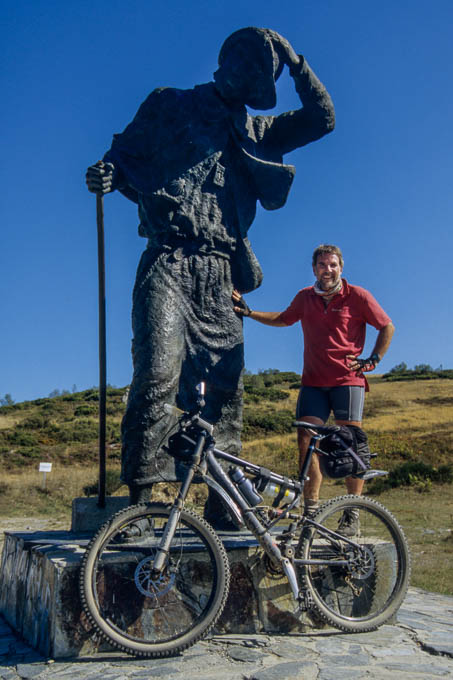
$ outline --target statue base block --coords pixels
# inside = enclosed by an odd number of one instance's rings
[[[89,655],[113,649],[107,644],[99,640],[82,608],[79,592],[79,575],[82,558],[93,532],[56,531],[52,532],[6,532],[1,567],[0,611],[7,621],[30,644],[45,656],[54,659]],[[271,576],[267,573],[262,555],[253,536],[246,531],[237,535],[219,534],[228,553],[231,569],[231,582],[229,596],[222,616],[213,632],[217,634],[231,634],[272,632],[282,634],[288,632],[303,632],[314,627],[310,619],[294,616],[295,605],[286,579],[280,575]]]
[[[129,497],[119,496],[111,496],[105,498],[105,506],[101,509],[98,504],[98,499],[94,497],[85,497],[75,498],[72,503],[72,513],[71,530],[74,532],[96,532],[111,516],[129,505]]]
[[[6,532],[1,567],[0,612],[14,629],[30,644],[45,656],[54,659],[91,655],[99,651],[112,651],[112,647],[95,635],[91,624],[82,608],[79,592],[79,575],[82,558],[94,531]],[[254,537],[248,531],[235,534],[218,533],[227,551],[231,570],[230,591],[224,611],[214,630],[213,634],[301,633],[324,627],[319,621],[313,622],[306,611],[295,616],[295,605],[287,580],[283,575],[270,573],[266,568],[266,561]],[[200,553],[200,564],[206,556]]]

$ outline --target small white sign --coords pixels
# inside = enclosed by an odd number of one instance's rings
[[[39,467],[39,472],[51,472],[52,464],[53,463],[40,462]]]

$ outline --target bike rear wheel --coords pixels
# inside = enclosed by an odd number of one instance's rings
[[[221,614],[228,594],[229,580],[229,565],[225,549],[212,528],[192,511],[182,511],[163,570],[157,578],[152,572],[153,560],[172,507],[155,503],[130,507],[118,513],[100,529],[89,545],[83,560],[80,578],[80,588],[83,605],[91,621],[102,636],[119,649],[138,656],[151,657],[171,656],[192,645],[208,633]]]
[[[302,585],[308,592],[308,598],[312,608],[324,621],[337,628],[351,632],[361,632],[374,630],[386,622],[396,613],[404,598],[409,584],[410,572],[410,557],[407,543],[401,528],[391,513],[378,503],[366,497],[346,496],[328,501],[312,518],[319,526],[307,526],[303,529],[297,551],[297,557],[304,560],[329,560],[329,565],[315,564],[302,567]],[[338,534],[338,528],[344,519],[353,517],[359,521],[359,532],[345,538]]]

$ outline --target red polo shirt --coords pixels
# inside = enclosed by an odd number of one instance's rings
[[[366,323],[380,330],[392,321],[370,293],[363,288],[349,284],[343,278],[343,288],[330,302],[326,308],[321,297],[314,292],[313,286],[300,290],[289,306],[281,315],[280,320],[288,326],[300,320],[304,336],[304,350],[302,384],[308,386],[330,387],[341,385],[367,385],[364,376],[359,376],[346,366],[346,355],[351,354],[359,357],[365,345]]]

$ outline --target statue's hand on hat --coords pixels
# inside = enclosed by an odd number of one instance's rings
[[[88,189],[90,192],[102,195],[113,191],[113,178],[114,168],[113,164],[103,161],[99,161],[88,168],[86,174],[86,182]]]
[[[290,69],[299,65],[300,63],[300,56],[295,51],[287,39],[276,32],[272,31],[272,41],[273,47],[282,63],[286,64]]]

